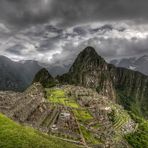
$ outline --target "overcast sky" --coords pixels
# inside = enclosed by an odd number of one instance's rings
[[[0,0],[0,55],[4,55],[14,60],[37,60],[45,63],[49,63],[55,65],[71,64],[75,58],[77,54],[87,46],[93,46],[101,56],[107,59],[135,56],[148,54],[148,0]]]

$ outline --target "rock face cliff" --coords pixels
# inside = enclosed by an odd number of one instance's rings
[[[61,83],[65,83],[79,85],[87,87],[90,87],[97,90],[101,95],[104,95],[117,102],[123,105],[126,109],[131,110],[137,114],[145,116],[147,119],[148,115],[148,83],[148,77],[138,72],[122,68],[117,68],[114,66],[110,64],[106,63],[104,59],[98,55],[94,48],[90,47],[88,47],[85,49],[79,54],[74,63],[70,69],[68,73],[65,74],[58,78]]]
[[[144,75],[139,72],[137,72],[123,68],[117,68],[112,65],[108,65],[111,77],[114,87],[116,91],[116,98],[117,102],[123,105],[126,109],[131,110],[136,114],[146,116],[144,117],[148,118],[148,77]]]

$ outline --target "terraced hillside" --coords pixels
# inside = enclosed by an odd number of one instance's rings
[[[73,96],[82,107],[86,108],[93,117],[96,120],[92,121],[89,125],[89,128],[94,129],[92,130],[97,131],[97,136],[101,141],[107,145],[108,145],[109,142],[111,147],[112,147],[117,144],[118,146],[118,143],[121,147],[120,143],[124,144],[123,143],[127,146],[125,141],[123,140],[123,136],[129,133],[135,129],[136,125],[132,119],[131,121],[131,119],[127,112],[120,106],[116,104],[111,101],[106,97],[100,95],[95,91],[91,89],[85,88],[79,86],[75,87],[77,86],[68,85],[70,86],[65,86],[66,90],[69,94],[69,95]],[[116,143],[116,144],[114,143],[115,141]]]
[[[69,85],[64,85],[66,86],[56,87],[52,89],[46,89],[46,94],[49,101],[55,105],[62,105],[65,109],[66,107],[65,114],[69,109],[72,113],[68,115],[71,116],[75,115],[74,116],[77,125],[72,123],[78,129],[76,134],[79,135],[80,139],[76,139],[74,140],[78,140],[82,141],[82,144],[89,147],[94,147],[92,146],[99,145],[99,146],[103,145],[106,147],[114,147],[118,146],[123,147],[128,147],[128,146],[127,142],[123,138],[126,134],[130,133],[135,130],[136,125],[125,110],[120,106],[113,103],[106,97],[100,95],[95,91],[94,90],[82,87]],[[56,129],[59,133],[62,126],[55,123],[55,124]],[[71,136],[66,136],[69,138],[73,138],[73,140],[75,138]],[[68,124],[67,129],[69,126]],[[67,130],[70,131],[70,129]],[[115,110],[116,112],[113,111]]]
[[[59,138],[62,137],[57,135],[59,134],[51,131],[54,130],[54,124],[57,120],[57,119],[64,109],[64,108],[59,105],[55,105],[45,100],[44,95],[44,91],[41,85],[37,83],[36,83],[23,93],[5,92],[0,92],[0,112],[6,115],[15,121],[16,121],[25,125],[30,126],[40,131],[48,134],[48,135],[52,134],[57,140],[60,139],[67,142],[79,144],[77,141],[72,140],[68,141],[65,137]],[[55,140],[55,147],[61,147],[60,142],[59,145],[58,145]],[[11,129],[7,129],[6,125],[6,130],[11,131]],[[3,127],[0,127],[1,131]],[[76,148],[79,145],[75,145]],[[64,136],[64,132],[63,130],[63,134]],[[28,148],[31,147],[30,145]],[[22,127],[18,128],[21,129],[21,128]]]
[[[100,95],[94,90],[77,86],[67,85],[50,88],[43,89],[39,83],[35,83],[23,93],[5,92],[0,92],[0,112],[1,112],[9,117],[14,120],[25,125],[30,126],[42,132],[61,140],[71,143],[75,144],[75,147],[79,146],[86,147],[94,147],[98,146],[109,147],[130,147],[124,139],[124,136],[134,131],[136,126],[134,122],[122,107],[113,103],[106,97]]]
[[[79,104],[75,98],[73,97],[68,96],[68,92],[66,92],[66,87],[64,86],[61,88],[47,89],[47,92],[48,100],[55,105],[62,105],[65,110],[61,114],[61,115],[58,119],[57,125],[55,122],[55,124],[56,130],[60,133],[62,134],[64,130],[64,132],[66,137],[67,137],[70,139],[74,139],[80,142],[85,146],[88,147],[88,145],[100,144],[101,142],[99,138],[94,137],[94,133],[90,131],[86,128],[86,125],[94,120],[93,116],[91,115],[87,109],[79,105]],[[65,122],[63,125],[62,121],[65,117],[66,118]],[[64,125],[68,124],[67,125],[67,126]]]

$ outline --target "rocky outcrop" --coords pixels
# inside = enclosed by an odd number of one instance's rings
[[[55,80],[54,79],[44,67],[43,69],[42,69],[36,74],[34,78],[33,83],[37,82],[41,83],[43,87],[51,87],[55,86]]]

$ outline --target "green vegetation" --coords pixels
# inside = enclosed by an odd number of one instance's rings
[[[138,100],[136,100],[134,96],[127,96],[127,91],[124,89],[118,89],[117,92],[117,100],[119,103],[120,104],[124,106],[124,108],[128,110],[133,112],[134,113],[139,116],[143,116],[142,115],[140,107],[140,104]]]
[[[135,114],[131,114],[133,119],[138,123],[138,129],[133,133],[126,135],[125,137],[129,144],[134,148],[147,148],[148,146],[148,121],[144,119],[134,115]]]
[[[78,104],[74,98],[71,98],[67,97],[67,96],[63,89],[60,89],[54,88],[52,89],[46,89],[47,95],[48,100],[53,103],[57,104],[61,104],[65,106],[67,106],[71,108],[77,120],[79,125],[80,125],[80,129],[87,143],[92,144],[99,144],[100,142],[100,140],[99,140],[94,137],[94,133],[92,133],[87,129],[86,125],[93,120],[93,116],[90,114],[88,110],[82,107]],[[98,127],[98,125],[95,126]]]
[[[83,108],[72,98],[67,97],[64,91],[65,90],[59,89],[46,89],[47,95],[48,100],[53,103],[61,104],[65,106],[71,107],[73,110],[73,112],[78,120],[81,121],[86,122],[84,121],[92,120],[93,118],[88,111],[84,108]]]
[[[55,86],[57,82],[55,80],[44,67],[43,69],[42,69],[36,74],[34,78],[33,83],[36,82],[40,82],[44,88],[48,88],[53,87]]]
[[[112,116],[113,120],[112,118],[114,127],[115,130],[119,130],[126,122],[127,124],[128,119],[129,121],[129,116],[122,111],[123,112],[119,111],[121,112],[117,111],[114,111],[114,115]]]
[[[91,133],[86,127],[82,126],[80,127],[84,137],[87,143],[94,144],[100,144],[100,139],[95,138],[94,136],[95,135]]]
[[[78,147],[78,146],[68,143],[53,137],[42,134],[41,133],[37,131],[32,128],[26,127],[18,124],[11,120],[5,116],[1,114],[0,115],[0,148],[48,148],[52,147],[53,148],[74,148]]]
[[[46,89],[47,93],[47,97],[50,102],[65,105],[63,106],[67,106],[73,108],[79,108],[79,106],[75,100],[71,98],[68,98],[65,93],[64,90],[60,89]]]
[[[74,113],[77,119],[78,120],[82,122],[85,122],[89,120],[92,120],[93,118],[90,114],[86,109],[79,109],[81,110],[76,109],[78,110],[73,110]]]
[[[97,123],[91,127],[95,128],[93,129],[97,129],[101,127],[102,126],[98,123]]]
[[[125,124],[129,121],[130,117],[127,111],[123,109],[118,105],[116,105],[112,103],[110,103],[111,109],[112,107],[112,112],[108,114],[110,119],[113,123],[114,129],[116,130],[120,130],[124,124]]]

